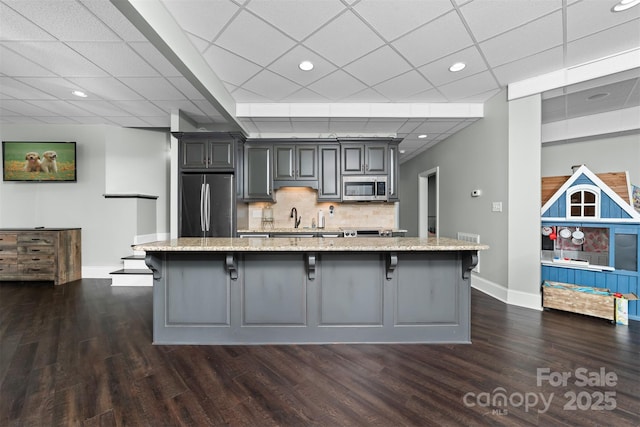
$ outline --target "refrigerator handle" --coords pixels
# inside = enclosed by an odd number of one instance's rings
[[[208,232],[210,228],[211,203],[210,190],[210,186],[208,182],[206,185],[206,200],[205,204],[206,214],[205,219],[206,227],[206,231]]]
[[[204,193],[205,189],[205,184],[203,183],[201,184],[200,205],[200,215],[201,231],[205,231],[205,209],[204,205],[205,199]]]

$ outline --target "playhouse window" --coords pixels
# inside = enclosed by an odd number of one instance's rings
[[[568,215],[566,216],[573,218],[595,218],[599,217],[599,189],[589,186],[578,186],[567,193]]]

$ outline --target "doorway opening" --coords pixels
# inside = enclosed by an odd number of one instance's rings
[[[439,174],[439,166],[418,174],[419,208],[419,238],[434,237],[439,237]]]

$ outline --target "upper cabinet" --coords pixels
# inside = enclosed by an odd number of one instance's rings
[[[284,145],[274,145],[274,181],[284,180],[285,181],[316,181],[318,177],[317,145],[313,144],[306,145],[288,144]]]
[[[180,141],[179,165],[181,170],[189,170],[196,171],[200,170],[211,171],[234,171],[235,138],[226,134],[213,136],[207,133],[201,134],[184,134],[176,135]]]
[[[273,187],[272,158],[273,145],[253,144],[246,144],[244,151],[244,171],[243,175],[244,201],[250,202],[255,201],[274,201]]]
[[[319,163],[318,200],[327,201],[341,201],[341,184],[340,161],[341,150],[337,143],[332,145],[319,145],[318,149]]]
[[[363,142],[359,143],[342,143],[342,163],[341,172],[345,175],[365,175],[369,174],[376,175],[386,175],[388,172],[388,143],[368,142]]]
[[[399,200],[398,188],[399,176],[398,162],[399,150],[399,141],[396,140],[389,143],[388,153],[389,155],[389,164],[388,187],[388,200],[394,202]]]

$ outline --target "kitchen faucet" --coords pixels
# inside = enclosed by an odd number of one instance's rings
[[[294,228],[298,228],[301,221],[301,217],[298,217],[298,213],[296,208],[294,207],[293,207],[290,214],[290,218],[294,218]]]

